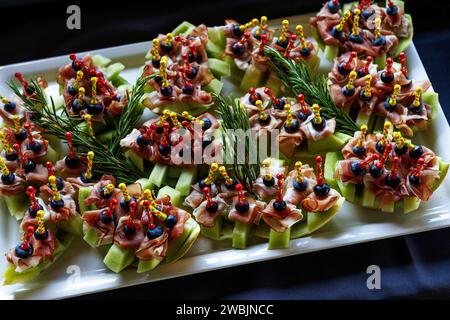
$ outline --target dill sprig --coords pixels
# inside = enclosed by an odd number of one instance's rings
[[[230,154],[233,158],[233,162],[232,167],[235,174],[239,181],[244,184],[248,191],[252,191],[253,183],[256,179],[259,173],[259,165],[256,163],[250,163],[249,158],[250,141],[245,141],[245,156],[236,150],[238,143],[236,135],[227,135],[226,130],[234,130],[241,129],[244,133],[251,128],[249,118],[247,111],[243,108],[238,99],[231,96],[226,97],[222,95],[214,95],[218,108],[218,112],[222,119],[222,126],[225,132],[224,139],[224,147],[225,155]],[[243,155],[245,158],[241,159]]]
[[[311,105],[317,103],[321,108],[321,114],[326,118],[335,118],[336,122],[336,131],[338,131],[353,136],[354,132],[360,130],[351,117],[341,109],[336,106],[333,101],[330,94],[327,82],[327,77],[323,75],[314,77],[311,75],[305,62],[301,61],[297,63],[294,60],[286,58],[276,50],[266,45],[264,52],[269,58],[273,67],[284,86],[290,90],[295,95],[303,93],[307,102]]]
[[[52,135],[57,137],[63,141],[67,141],[66,132],[72,132],[72,137],[73,145],[81,155],[86,155],[89,150],[95,152],[94,163],[94,169],[97,174],[112,174],[121,182],[132,183],[143,176],[143,173],[130,161],[122,154],[120,148],[115,148],[114,151],[94,137],[91,137],[87,131],[78,125],[84,121],[81,117],[74,115],[70,115],[65,107],[60,111],[56,109],[52,98],[51,105],[48,104],[43,91],[36,80],[32,79],[29,83],[35,91],[36,97],[24,95],[15,83],[11,80],[8,84],[12,90],[23,102],[24,107],[32,114],[34,123],[38,126],[44,129],[46,134]],[[122,122],[119,120],[120,131],[117,132],[114,138],[120,140],[122,136],[132,130],[132,127],[126,128],[126,125],[133,126],[138,119],[133,118],[141,115],[132,106],[134,111],[127,114],[127,118]],[[138,90],[134,85],[129,101],[134,103],[135,99],[143,95],[143,87],[140,82],[146,78],[139,78],[137,82]]]

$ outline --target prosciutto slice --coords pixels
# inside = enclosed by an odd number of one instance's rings
[[[148,237],[144,238],[136,252],[136,257],[142,260],[147,260],[156,259],[160,261],[164,260],[167,252],[168,246],[169,234],[167,230],[165,229],[162,235],[157,238],[153,239],[148,239]]]
[[[64,187],[58,192],[62,195],[66,195],[72,197],[75,195],[75,191],[74,187],[70,182],[66,181],[64,183]],[[40,186],[40,193],[42,197],[46,197],[48,198],[52,196],[53,195],[52,190],[48,183],[45,184]]]
[[[196,183],[196,184],[192,186],[192,190],[190,194],[186,197],[183,204],[190,207],[194,209],[198,207],[205,199],[205,197],[198,183]],[[219,193],[215,184],[211,184],[210,187],[211,191],[211,196],[213,197]]]
[[[175,216],[177,219],[177,221],[174,227],[170,229],[169,238],[169,240],[174,240],[180,237],[184,232],[184,228],[186,221],[190,219],[190,214],[184,210],[173,206],[169,208],[167,209],[169,210],[164,211],[166,214]]]
[[[258,224],[260,220],[261,216],[261,211],[264,209],[265,203],[260,201],[256,201],[248,197],[249,205],[249,210],[243,213],[239,213],[235,208],[235,206],[238,200],[237,196],[232,198],[232,202],[231,209],[229,213],[228,218],[233,221],[238,222],[245,224]]]
[[[307,139],[309,140],[318,141],[327,137],[334,134],[335,128],[336,126],[336,122],[334,118],[328,119],[326,120],[326,124],[324,129],[320,131],[315,130],[311,122],[314,117],[313,113],[301,126],[300,128],[304,133]]]
[[[380,178],[373,178],[370,174],[366,174],[363,179],[365,187],[376,196],[380,208],[389,203],[396,202],[408,195],[408,190],[407,190],[404,177],[402,175],[400,184],[394,189],[390,187],[385,184],[386,174],[388,173],[384,173]]]
[[[266,172],[265,168],[261,168],[260,170],[260,174],[257,178],[253,184],[253,192],[257,195],[259,199],[266,199],[271,197],[275,195],[277,190],[276,185],[276,181],[274,185],[274,186],[269,187],[264,184],[263,180]],[[274,178],[276,180],[275,176],[279,173],[281,173],[285,174],[287,170],[287,167],[283,166],[284,167],[269,167],[269,170],[271,174]]]
[[[67,177],[77,177],[81,176],[82,173],[86,171],[86,162],[84,157],[78,156],[80,159],[80,164],[79,166],[75,168],[71,168],[67,166],[65,162],[65,158],[62,159],[57,161],[54,167],[54,171],[58,173],[60,176]]]
[[[25,190],[25,183],[26,185],[25,179],[17,175],[15,175],[15,179],[13,183],[8,185],[1,182],[0,183],[0,195],[3,196],[11,196],[19,194],[24,192]]]
[[[47,153],[48,145],[48,141],[44,139],[42,139],[39,133],[35,132],[33,132],[33,138],[41,144],[41,148],[40,152],[36,153],[28,149],[29,140],[25,139],[21,145],[21,149],[23,153],[25,158],[30,159],[35,159],[43,157]]]
[[[299,130],[296,132],[292,133],[288,133],[283,126],[278,137],[279,146],[279,150],[288,158],[293,158],[297,150],[300,146],[302,142],[303,138],[302,132],[303,131]]]
[[[353,173],[351,169],[354,162],[359,162],[359,160],[340,160],[342,161],[338,161],[334,175],[335,180],[336,179],[340,179],[343,183],[348,183],[362,185],[363,183],[363,176],[358,176]]]
[[[210,228],[214,227],[215,224],[218,217],[223,214],[228,207],[227,203],[221,198],[221,197],[217,196],[211,199],[218,204],[218,208],[216,212],[211,213],[206,210],[207,201],[203,201],[199,206],[195,208],[192,214],[197,222],[204,227]]]
[[[100,215],[103,209],[87,211],[83,214],[82,219],[84,220],[83,227],[83,232],[86,233],[89,227],[94,228],[97,234],[99,239],[97,245],[100,246],[110,244],[112,244],[114,240],[115,226],[115,222],[105,224],[100,220]]]
[[[285,231],[297,222],[302,220],[303,216],[300,209],[297,209],[295,205],[291,203],[287,203],[286,208],[282,211],[277,211],[273,205],[276,200],[272,200],[265,208],[262,212],[262,217],[265,223],[271,227],[274,230],[278,232],[283,232]]]
[[[61,221],[66,221],[70,219],[74,216],[78,215],[77,210],[76,204],[72,197],[67,195],[65,195],[61,197],[64,202],[64,206],[62,207],[57,211],[53,210],[49,205],[49,209],[50,215],[49,220],[55,223],[57,223]]]
[[[145,236],[143,226],[140,220],[136,219],[133,220],[135,231],[132,235],[128,235],[124,233],[124,229],[128,221],[128,217],[124,217],[126,216],[120,218],[116,229],[114,235],[114,243],[120,247],[124,249],[138,249]]]
[[[59,245],[56,236],[50,228],[47,228],[47,236],[44,240],[40,240],[36,239],[34,234],[30,240],[34,250],[33,256],[41,256],[43,261],[53,261],[54,257],[54,253],[58,246]]]
[[[353,151],[353,148],[357,145],[359,141],[361,136],[361,133],[362,132],[359,131],[355,132],[354,137],[350,139],[348,143],[345,145],[341,151],[342,155],[343,155],[344,159],[361,159],[365,157],[365,155],[361,156],[361,157],[356,155]],[[363,144],[365,146],[367,145],[366,140],[370,138],[368,133],[365,140]],[[367,154],[367,150],[366,148],[366,152]]]
[[[48,179],[48,172],[47,168],[40,164],[37,164],[35,169],[33,171],[26,173],[22,168],[18,168],[16,171],[16,175],[21,177],[25,179],[27,183],[34,184],[43,184],[47,183]]]
[[[7,261],[15,267],[15,271],[17,272],[21,272],[27,269],[38,266],[41,262],[43,260],[42,256],[38,255],[33,255],[25,259],[20,258],[16,256],[15,252],[15,248],[11,248],[6,254],[6,257]]]
[[[244,105],[246,109],[248,114],[250,117],[258,113],[258,109],[255,105],[250,102],[250,94],[248,93],[242,97],[240,98],[240,102]],[[257,95],[258,93],[261,99],[259,99],[263,102],[262,106],[265,110],[267,108],[270,102],[270,97],[266,94],[264,92],[264,88],[256,88],[255,90]]]
[[[411,183],[410,178],[406,179],[406,187],[410,194],[415,197],[423,201],[428,201],[431,196],[433,192],[432,188],[434,184],[439,178],[439,172],[434,170],[422,170],[420,178],[421,182],[419,185],[414,185],[416,184]],[[415,171],[412,170],[408,173],[407,178]]]
[[[329,210],[341,197],[339,193],[335,189],[331,189],[328,195],[323,197],[319,196],[314,192],[310,193],[301,203],[303,209],[310,212],[323,212]]]
[[[300,204],[312,191],[313,193],[313,188],[316,183],[315,177],[313,169],[306,165],[301,169],[303,175],[303,179],[306,179],[307,183],[307,188],[303,191],[299,191],[294,188],[293,185],[297,175],[296,170],[292,170],[288,175],[286,182],[286,190],[283,199],[288,203],[290,203],[296,206]]]
[[[112,193],[111,197],[107,198],[103,198],[101,193],[103,188],[110,184],[116,185],[116,180],[114,176],[110,175],[103,175],[99,182],[93,186],[89,196],[84,201],[85,205],[90,205],[94,204],[98,208],[103,208],[107,206],[111,198],[116,198],[120,191],[116,187]]]

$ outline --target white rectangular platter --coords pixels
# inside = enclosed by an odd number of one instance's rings
[[[308,237],[292,240],[289,249],[268,250],[265,243],[254,245],[244,250],[230,249],[229,243],[216,243],[200,237],[186,256],[174,264],[163,264],[149,274],[138,274],[131,267],[118,275],[106,269],[102,262],[104,253],[100,250],[91,249],[82,239],[77,239],[62,257],[49,269],[33,282],[21,285],[7,286],[0,286],[0,299],[53,299],[64,298],[156,281],[245,264],[370,241],[448,227],[450,226],[450,179],[446,179],[428,203],[422,203],[419,210],[407,215],[400,213],[382,213],[345,203],[340,212],[331,222],[322,229]],[[41,75],[47,79],[52,90],[57,93],[56,77],[58,68],[68,62],[67,56],[53,58],[0,67],[0,92],[7,97],[9,90],[5,82],[11,78],[15,72],[20,71],[27,77]],[[90,51],[93,54],[100,54],[126,65],[126,70],[121,74],[132,84],[137,77],[151,42],[145,42],[117,47]],[[440,110],[436,119],[428,131],[416,134],[413,142],[427,145],[446,161],[450,161],[450,149],[448,143],[450,128],[443,112]],[[18,224],[9,214],[8,210],[3,203],[0,209],[0,253],[16,245],[19,238]],[[414,46],[412,44],[407,52],[408,65],[411,78],[426,79],[427,75]],[[306,26],[309,15],[289,19],[295,22],[301,22]],[[6,260],[2,257],[0,261],[0,275],[6,267]]]

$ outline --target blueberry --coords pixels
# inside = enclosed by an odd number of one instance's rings
[[[376,39],[375,38],[372,42],[372,45],[377,47],[382,46],[386,43],[386,40],[385,36],[381,35]]]
[[[297,115],[299,119],[303,122],[307,120],[308,117],[312,114],[311,110],[307,109],[307,111],[305,114],[302,110],[300,111],[299,111]]]
[[[258,122],[263,126],[268,125],[270,123],[271,119],[271,117],[270,116],[266,114],[266,118],[264,119],[263,120],[260,116],[258,119]]]
[[[165,41],[161,41],[160,43],[160,47],[163,51],[168,53],[169,52],[173,49],[173,44],[172,42],[168,42],[166,45]]]
[[[114,97],[115,101],[120,102],[120,101],[122,97],[120,93],[116,93],[115,98]]]
[[[366,172],[365,168],[360,165],[359,161],[356,161],[352,163],[351,168],[352,173],[356,176],[364,176]]]
[[[112,195],[112,193],[108,192],[109,193],[105,193],[106,189],[106,186],[105,186],[101,188],[100,193],[101,191],[101,196],[106,199],[110,198]]]
[[[260,93],[256,92],[255,93],[254,95],[249,95],[249,98],[248,99],[250,104],[255,105],[257,100],[261,100],[262,102],[262,97]],[[253,97],[256,96],[256,99]]]
[[[70,157],[68,154],[64,159],[66,166],[70,168],[78,168],[80,164],[80,160],[78,156]]]
[[[37,212],[40,210],[44,210],[42,205],[40,204],[38,204],[38,208],[35,210],[34,210],[32,205],[29,206],[28,211],[28,212],[32,218],[35,218],[37,216]]]
[[[191,80],[195,78],[196,78],[196,77],[198,73],[198,69],[193,67],[191,67],[189,72],[186,73],[187,78],[191,79]]]
[[[338,71],[341,75],[345,76],[349,74],[351,72],[351,68],[346,69],[348,68],[344,67],[347,65],[345,64],[347,63],[343,62],[338,66]]]
[[[157,60],[153,59],[151,61],[154,68],[159,68],[160,66],[160,59]]]
[[[209,118],[205,117],[201,119],[203,121],[202,130],[205,131],[211,128],[212,124],[211,120]]]
[[[372,176],[372,177],[377,178],[381,177],[383,175],[384,171],[384,169],[383,168],[379,168],[376,164],[371,165],[371,166],[369,171]]]
[[[32,160],[28,160],[26,161],[25,161],[23,165],[23,168],[26,174],[27,173],[34,171],[36,167],[36,163]]]
[[[160,144],[158,145],[158,149],[159,153],[163,156],[166,156],[170,154],[171,150],[171,146],[167,144],[168,145],[164,145]]]
[[[274,108],[279,110],[283,110],[285,105],[286,101],[284,97],[281,97],[277,102],[279,103],[274,103]]]
[[[100,214],[100,219],[102,223],[107,224],[112,223],[115,219],[115,214],[113,213],[110,215],[106,215],[107,209],[104,209]]]
[[[124,201],[126,200],[122,197],[120,200],[120,205],[123,210],[127,211],[131,208],[130,207],[129,205],[131,201],[136,201],[136,199],[134,197],[130,196],[130,201]]]
[[[100,103],[92,104],[92,103],[87,106],[87,110],[89,114],[92,114],[96,115],[102,113],[103,109],[103,105]]]
[[[391,105],[390,102],[390,98],[388,97],[385,102],[384,104],[385,108],[387,111],[392,112],[396,110],[398,106],[398,104],[396,101],[395,105]]]
[[[151,239],[155,239],[159,237],[163,234],[163,230],[160,226],[156,226],[156,227],[152,229],[148,229],[147,234],[148,239],[153,240]]]
[[[67,88],[67,92],[72,96],[73,96],[77,95],[78,91],[73,85],[69,85]]]
[[[394,148],[395,153],[400,156],[404,155],[408,150],[408,148],[405,144],[401,149],[397,147],[397,144]]]
[[[191,52],[189,52],[188,57],[188,59],[189,63],[198,62],[196,63],[200,64],[202,60],[202,56],[199,54],[195,54],[195,55]]]
[[[369,18],[375,13],[375,10],[370,10],[367,8],[368,9],[364,9],[362,12],[362,17],[367,20]]]
[[[164,222],[166,227],[170,229],[174,227],[175,226],[177,222],[177,218],[173,215],[169,214]]]
[[[340,31],[336,29],[336,25],[335,27],[334,25],[331,31],[331,35],[335,38],[339,40],[342,39],[343,35],[343,31]]]
[[[229,190],[234,190],[236,185],[237,185],[238,181],[237,182],[236,178],[232,177],[231,180],[232,178],[232,183],[230,184],[225,183],[226,188]]]
[[[62,178],[58,177],[56,177],[56,185],[58,190],[60,191],[64,188],[65,184],[64,180]]]
[[[311,53],[311,49],[308,47],[304,48],[303,47],[300,51],[300,53],[302,57],[306,57],[310,55]]]
[[[206,211],[210,213],[214,213],[217,212],[218,208],[218,206],[217,202],[211,202],[211,204],[210,205],[206,204]]]
[[[364,146],[360,147],[356,145],[355,145],[352,150],[354,154],[358,156],[359,157],[365,155],[366,149]]]
[[[32,152],[36,154],[37,153],[41,152],[42,148],[40,141],[36,140],[35,139],[33,144],[27,144],[27,149],[32,151]]]
[[[77,60],[76,60],[72,62],[72,67],[74,71],[78,71],[82,69],[82,66],[77,63],[79,61]]]
[[[312,121],[311,122],[313,127],[316,131],[320,131],[324,129],[326,125],[326,121],[324,117],[322,117],[321,116],[322,120],[321,122],[317,122],[316,118],[312,119]]]
[[[244,33],[243,32],[240,28],[240,25],[238,24],[233,24],[231,28],[233,35],[238,38],[242,37]]]
[[[261,30],[260,34],[256,33],[258,32],[256,30],[253,34],[253,37],[257,39],[257,40],[261,40],[261,36],[262,34],[266,34],[266,31],[265,30]]]
[[[277,45],[283,47],[281,48],[285,48],[287,47],[288,43],[289,42],[287,38],[286,37],[284,41],[282,41],[278,38],[276,41],[276,43]]]
[[[363,77],[367,75],[368,74],[370,73],[368,71],[366,72],[365,68],[359,68],[358,71],[358,75],[359,77]]]
[[[338,12],[341,8],[341,6],[339,2],[335,2],[331,0],[329,0],[327,3],[327,7],[330,12],[333,13],[333,14]]]
[[[87,101],[82,100],[82,101],[80,104],[78,97],[76,100],[75,98],[72,104],[72,111],[76,114],[77,114],[82,110],[87,108],[88,106],[86,102]]]
[[[32,245],[30,244],[28,244],[28,248],[24,249],[22,247],[22,242],[21,244],[17,245],[15,249],[15,255],[19,258],[24,259],[28,258],[33,255],[34,250]]]
[[[349,89],[347,86],[344,86],[341,91],[342,91],[342,94],[347,97],[350,97],[354,95],[356,91],[356,88],[354,86]]]
[[[5,152],[5,159],[9,161],[14,161],[18,159],[18,155],[16,150],[12,150],[12,152],[11,153]]]
[[[386,74],[386,71],[383,71],[381,75],[381,79],[384,83],[388,83],[388,84],[393,82],[394,78],[394,74],[392,72],[390,75]]]
[[[149,145],[149,141],[148,139],[144,139],[142,136],[142,134],[139,134],[136,140],[136,143],[140,146],[138,147],[145,148]]]
[[[414,113],[418,114],[422,112],[423,108],[423,103],[420,103],[420,105],[416,107],[413,103],[411,103],[408,108],[408,110]]]
[[[25,89],[25,92],[29,95],[31,95],[35,93],[35,89],[31,86],[27,86]]]
[[[38,232],[38,231],[37,229],[34,233],[34,237],[38,240],[45,240],[48,236],[48,232],[46,229],[42,234]]]
[[[270,187],[274,186],[275,182],[275,178],[273,176],[272,179],[269,180],[264,177],[263,178],[263,184],[268,187]]]
[[[357,34],[357,35],[352,33],[352,34],[349,35],[349,40],[352,42],[360,44],[363,43],[363,38],[361,33]]]
[[[302,179],[304,180],[300,183],[296,180],[294,180],[293,186],[296,190],[302,192],[300,191],[305,191],[307,187],[308,183],[306,179]]]
[[[385,184],[390,187],[392,188],[396,188],[399,184],[401,180],[400,179],[400,175],[397,173],[393,178],[391,174],[388,174],[385,179]]]
[[[245,198],[244,201],[242,203],[238,201],[235,205],[235,209],[240,213],[244,213],[248,211],[249,209],[249,203]]]
[[[419,185],[421,183],[421,179],[419,175],[411,174],[409,177],[410,182],[415,185]]]
[[[1,176],[1,180],[3,184],[8,185],[12,184],[13,182],[14,184],[15,179],[15,175],[11,172],[10,171],[8,175],[6,175],[2,174]]]
[[[174,88],[170,85],[168,86],[162,86],[160,90],[160,92],[162,95],[167,97],[172,95],[173,89]]]
[[[190,85],[188,86],[183,85],[182,89],[183,93],[188,95],[192,95],[194,91],[194,86],[192,84],[188,84]]]
[[[16,104],[14,102],[10,101],[8,101],[8,102],[3,105],[5,106],[3,106],[5,111],[10,112],[14,111],[16,107]]]
[[[361,90],[359,96],[360,99],[364,101],[368,101],[371,100],[372,96],[371,95],[367,96],[365,94],[365,90]]]
[[[383,154],[385,149],[385,146],[380,142],[382,141],[378,141],[376,144],[376,150],[381,154]]]
[[[135,234],[136,230],[135,226],[134,225],[132,226],[128,226],[130,225],[126,224],[123,229],[124,234],[128,236],[132,236],[131,235]]]
[[[317,196],[326,196],[328,195],[330,191],[330,186],[326,183],[321,184],[323,185],[318,185],[318,184],[314,187],[314,191]]]
[[[275,201],[273,204],[274,209],[277,211],[282,211],[286,209],[287,205],[285,201]]]
[[[392,7],[390,6],[389,5],[386,9],[386,13],[389,15],[393,16],[398,14],[398,9],[397,5],[393,5]]]
[[[27,133],[25,129],[23,127],[21,131],[19,132],[21,133],[15,133],[14,136],[16,140],[20,141],[24,141],[27,137]]]
[[[64,202],[61,197],[61,199],[60,200],[56,200],[52,199],[50,202],[50,205],[53,210],[57,211],[64,206]]]
[[[298,120],[294,118],[293,120],[292,118],[292,122],[291,126],[288,126],[285,122],[284,126],[284,130],[285,128],[286,132],[291,133],[291,134],[297,132],[299,129],[300,125]]]
[[[240,44],[239,42],[235,42],[232,46],[232,51],[234,55],[239,56],[243,55],[245,53],[246,49],[246,45],[244,44]]]
[[[415,145],[411,151],[409,152],[409,156],[414,159],[417,159],[421,157],[423,153],[423,149],[421,145]]]

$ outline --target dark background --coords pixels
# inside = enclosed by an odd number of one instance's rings
[[[217,271],[92,295],[83,298],[180,299],[322,299],[350,298],[365,299],[398,298],[450,298],[450,229],[437,231],[346,247]],[[0,49],[0,65],[118,45],[150,40],[159,32],[166,33],[184,20],[197,24],[220,25],[227,16],[242,21],[263,15],[274,18],[316,11],[321,7],[321,1],[292,0],[264,1],[249,0],[233,1],[229,0],[191,1],[148,1],[142,2],[129,0],[118,3],[102,1],[0,0]],[[450,101],[449,80],[450,61],[448,52],[450,48],[450,6],[448,1],[430,1],[406,0],[407,11],[413,15],[415,34],[414,41],[435,89],[441,96],[441,104],[450,119],[447,106]],[[81,6],[82,29],[70,31],[66,27],[66,7],[72,3]],[[366,286],[366,268],[373,264],[380,265],[382,272],[382,290],[368,290]]]

